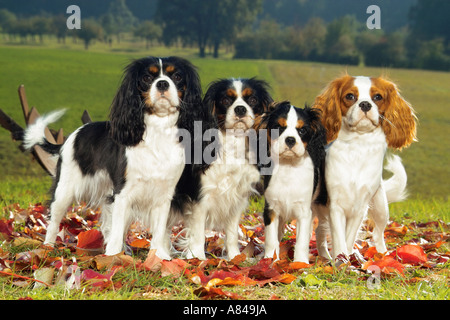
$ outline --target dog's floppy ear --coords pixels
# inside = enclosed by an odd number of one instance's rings
[[[197,71],[195,66],[193,65],[187,60],[181,58],[177,58],[183,62],[184,70],[186,78],[186,87],[182,103],[188,106],[193,107],[200,107],[202,100],[202,90],[200,78]]]
[[[386,90],[388,94],[386,98],[386,109],[381,111],[381,116],[382,120],[381,122],[383,130],[386,136],[386,140],[389,147],[400,149],[407,147],[414,141],[416,141],[416,116],[412,107],[400,94],[398,89],[394,83],[383,79],[386,85]]]
[[[311,138],[306,147],[308,153],[312,160],[314,167],[314,191],[319,181],[322,185],[324,182],[324,172],[325,150],[325,146],[327,142],[326,135],[326,130],[322,124],[321,117],[321,113],[320,109],[305,107],[305,111],[311,121],[310,126],[312,130],[312,134]]]
[[[145,130],[144,115],[144,106],[143,106],[139,89],[139,69],[141,66],[140,60],[136,60],[131,63],[125,70],[122,82],[115,96],[111,106],[110,115],[110,133],[113,140],[119,144],[127,146],[133,146],[137,144],[141,141]]]
[[[342,92],[342,86],[349,81],[353,79],[350,75],[346,75],[334,80],[322,91],[320,95],[316,97],[313,107],[322,110],[322,122],[326,130],[327,138],[328,143],[336,139],[340,130],[342,121],[342,116],[340,96]]]

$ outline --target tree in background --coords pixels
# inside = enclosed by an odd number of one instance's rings
[[[100,24],[98,24],[95,20],[91,19],[84,19],[83,22],[82,28],[79,30],[73,30],[76,31],[77,36],[84,41],[85,49],[88,50],[90,43],[91,45],[92,40],[97,39],[102,40],[103,34],[103,30]]]
[[[214,1],[192,0],[188,1],[182,0],[173,0],[169,2],[163,0],[159,0],[158,3],[155,18],[159,24],[163,25],[163,36],[165,44],[169,45],[175,42],[178,38],[182,38],[184,44],[196,43],[199,49],[199,57],[205,57],[206,53],[206,48],[210,43],[213,47],[214,53],[214,57],[218,57],[219,46],[225,41],[231,41],[236,38],[237,32],[252,24],[261,8],[262,0],[228,0]]]
[[[147,20],[143,22],[134,30],[134,35],[141,38],[145,39],[146,43],[146,49],[149,49],[151,42],[156,40],[158,41],[161,39],[162,35],[162,28],[160,25],[156,24],[152,21]]]
[[[127,6],[125,0],[113,0],[110,4],[106,13],[100,17],[100,22],[107,36],[113,35],[117,35],[117,41],[120,42],[120,34],[124,32],[129,32],[137,24],[137,20]],[[111,43],[111,38],[107,41]]]
[[[430,0],[418,0],[416,5],[410,8],[409,17],[410,33],[406,41],[407,53],[407,57],[411,65],[415,67],[438,70],[450,70],[450,20],[447,15],[450,11],[450,1]]]

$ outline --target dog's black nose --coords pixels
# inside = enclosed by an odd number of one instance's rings
[[[371,109],[371,105],[368,101],[364,101],[360,103],[359,106],[363,112],[367,112]]]
[[[285,140],[286,145],[290,148],[292,148],[296,143],[296,139],[293,137],[287,137]]]
[[[247,110],[245,106],[239,105],[234,108],[234,113],[235,111],[236,116],[241,117],[243,117],[247,112]]]
[[[169,83],[165,80],[161,80],[157,82],[156,87],[159,91],[163,92],[168,90],[169,86]]]

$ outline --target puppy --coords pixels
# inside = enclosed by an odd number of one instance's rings
[[[192,202],[190,213],[184,214],[187,230],[187,238],[184,246],[188,257],[196,257],[200,259],[205,259],[205,228],[225,231],[226,237],[225,246],[229,260],[240,253],[238,242],[239,221],[248,204],[249,195],[257,190],[253,188],[261,180],[256,164],[255,146],[256,142],[256,134],[253,129],[255,118],[265,112],[272,99],[268,92],[268,85],[263,81],[252,78],[250,79],[224,79],[211,83],[203,100],[204,106],[216,122],[216,129],[211,132],[211,136],[215,136],[215,160],[210,163],[209,168],[202,173],[199,178],[199,184],[194,186],[199,187],[198,198]]]
[[[59,225],[68,207],[74,202],[86,201],[92,207],[102,207],[101,228],[106,244],[106,255],[113,255],[122,251],[125,236],[130,223],[139,218],[152,232],[151,249],[156,249],[158,257],[169,260],[169,241],[166,225],[175,188],[185,167],[185,147],[180,141],[180,131],[183,131],[183,137],[190,135],[194,120],[201,120],[202,101],[200,80],[194,66],[186,60],[176,57],[159,58],[147,57],[132,62],[125,70],[122,83],[113,101],[108,121],[90,123],[81,127],[71,134],[60,148],[51,144],[44,138],[44,128],[51,122],[56,120],[61,113],[54,113],[40,119],[26,130],[24,144],[29,149],[38,144],[47,151],[59,156],[50,207],[51,218],[47,231],[45,243],[54,243],[59,229]]]
[[[348,255],[352,252],[357,233],[370,204],[371,208],[369,213],[374,222],[373,238],[378,252],[387,252],[384,240],[384,230],[389,217],[388,202],[403,200],[406,184],[406,174],[399,157],[392,157],[387,166],[394,174],[387,182],[382,180],[383,161],[387,148],[401,149],[410,145],[416,139],[416,119],[413,108],[403,99],[394,83],[382,78],[356,77],[346,75],[331,82],[315,100],[314,106],[322,111],[322,122],[327,131],[327,140],[330,144],[327,150],[325,165],[326,187],[329,199],[325,207],[318,207],[320,223],[316,233],[320,254],[330,258],[326,245],[325,226],[329,218],[332,240],[333,260],[340,254]]]
[[[311,204],[317,187],[321,179],[323,185],[326,137],[325,130],[321,123],[319,111],[308,107],[303,109],[297,108],[286,101],[275,105],[271,107],[272,111],[262,116],[260,129],[267,129],[268,144],[272,161],[272,175],[264,175],[265,197],[264,219],[265,227],[265,257],[272,258],[275,254],[279,259],[279,243],[283,235],[285,224],[288,220],[296,219],[297,233],[294,260],[309,263],[309,242],[311,235],[311,227],[312,217]],[[259,135],[264,136],[261,130]]]

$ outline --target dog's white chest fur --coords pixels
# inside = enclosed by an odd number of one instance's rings
[[[260,177],[259,173],[256,167],[249,163],[248,157],[249,157],[246,145],[246,138],[244,135],[224,134],[220,133],[219,139],[222,143],[217,160],[213,162],[206,172],[202,177],[202,194],[208,202],[215,203],[210,207],[209,214],[209,222],[213,225],[220,225],[220,219],[225,217],[227,213],[231,210],[233,206],[241,206],[243,202],[246,203],[248,197],[251,193],[255,184],[259,181]]]
[[[289,220],[294,212],[296,205],[309,205],[313,192],[314,168],[311,157],[307,156],[300,159],[295,163],[279,163],[275,164],[273,173],[268,186],[265,192],[265,197],[270,205],[270,207],[279,213],[284,215]]]
[[[147,117],[147,129],[141,142],[136,146],[126,149],[126,155],[129,162],[127,167],[126,178],[135,182],[134,186],[129,186],[131,190],[143,192],[143,195],[136,196],[146,198],[145,194],[150,195],[154,198],[172,196],[175,187],[182,173],[185,163],[184,150],[178,139],[178,129],[174,124],[170,116],[166,119],[157,119],[155,115]]]
[[[384,132],[379,128],[374,131],[363,136],[355,133],[348,133],[341,131],[338,138],[330,147],[327,151],[325,177],[326,175],[327,186],[330,197],[335,198],[342,207],[347,208],[355,207],[355,204],[368,202],[372,197],[379,187],[382,179],[383,161],[384,155],[387,147]]]

